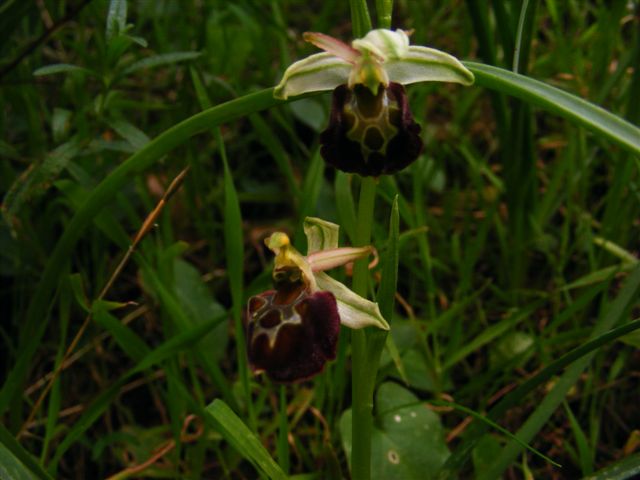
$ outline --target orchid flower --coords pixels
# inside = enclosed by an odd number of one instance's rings
[[[281,99],[313,92],[333,90],[333,100],[328,128],[320,135],[321,153],[325,161],[341,170],[368,176],[394,173],[406,167],[420,155],[423,145],[420,136],[420,126],[414,121],[403,85],[428,81],[454,82],[470,86],[474,81],[474,75],[454,57],[437,49],[410,45],[407,33],[401,30],[376,29],[349,45],[322,33],[304,33],[304,39],[325,51],[308,57],[291,65],[274,91],[274,96]]]
[[[308,255],[304,256],[292,246],[287,235],[281,232],[274,233],[264,241],[267,247],[275,253],[273,275],[274,289],[259,294],[249,299],[247,310],[247,350],[251,366],[255,373],[265,372],[273,381],[287,383],[304,380],[321,372],[326,362],[335,358],[340,324],[356,329],[371,326],[386,330],[390,328],[382,316],[377,304],[361,297],[328,275],[324,271],[362,258],[372,253],[372,247],[348,247],[338,248],[338,226],[320,219],[308,217],[305,221],[304,229],[308,242]]]

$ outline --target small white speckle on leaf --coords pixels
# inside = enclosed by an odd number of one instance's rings
[[[413,419],[414,418],[417,416],[416,412],[412,411],[411,413],[410,411],[410,415]]]
[[[400,458],[398,454],[395,450],[391,449],[390,449],[387,454],[387,455],[389,462],[396,465],[400,463]]]
[[[400,423],[402,419],[400,415],[396,414],[394,417],[395,422]]]

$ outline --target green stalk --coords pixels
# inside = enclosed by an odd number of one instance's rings
[[[350,0],[350,8],[353,34],[355,38],[362,38],[366,33],[372,29],[372,25],[366,0]]]
[[[390,29],[391,25],[393,5],[393,0],[376,0],[377,26],[377,28],[383,28]]]
[[[278,462],[283,471],[287,474],[289,473],[290,464],[288,438],[289,429],[288,428],[287,408],[286,387],[280,384],[279,389],[279,428],[277,440],[277,454]]]
[[[373,393],[379,356],[383,346],[386,334],[369,336],[364,330],[353,330],[351,338],[352,356],[352,441],[351,464],[353,480],[370,480]],[[355,246],[364,246],[370,243],[376,190],[376,180],[370,177],[362,178],[356,223]],[[363,37],[372,27],[366,0],[350,0],[352,24],[354,37]],[[363,297],[367,297],[369,276],[367,259],[362,259],[354,264],[352,290]],[[368,337],[372,340],[368,343]]]
[[[367,333],[363,330],[353,330],[351,338],[352,346],[352,447],[351,457],[352,480],[368,480],[370,476],[371,440],[373,397],[373,391],[377,368],[377,361],[374,366],[369,361],[372,355],[370,348],[377,347],[377,342],[368,343]],[[366,246],[370,241],[375,200],[376,186],[375,180],[370,177],[362,178],[358,209],[356,231],[356,246]],[[366,297],[368,290],[368,259],[363,259],[356,262],[354,267],[352,288],[355,293]]]

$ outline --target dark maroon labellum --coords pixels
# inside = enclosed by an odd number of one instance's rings
[[[419,135],[421,128],[414,120],[408,104],[406,93],[403,86],[397,83],[390,83],[387,88],[380,86],[376,95],[363,85],[356,85],[352,91],[345,85],[338,86],[334,91],[328,128],[320,135],[321,153],[326,162],[343,171],[368,176],[378,176],[382,174],[392,174],[403,169],[416,160],[422,150],[423,144]]]
[[[340,325],[340,321],[335,298],[332,293],[324,291],[309,294],[305,288],[283,288],[265,292],[251,298],[248,303],[248,324],[247,333],[248,355],[252,368],[256,371],[264,371],[274,382],[289,383],[305,380],[321,372],[326,362],[335,358]]]

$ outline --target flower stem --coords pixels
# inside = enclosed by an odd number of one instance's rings
[[[368,480],[370,476],[371,439],[372,423],[373,391],[377,367],[373,368],[368,362],[368,351],[367,336],[364,329],[352,330],[351,342],[352,350],[352,442],[351,463],[353,480]],[[356,246],[364,246],[370,242],[376,189],[375,179],[369,177],[362,178],[358,209],[356,231]],[[367,259],[363,259],[356,262],[354,268],[352,290],[363,297],[367,297],[369,275],[368,270]]]
[[[392,12],[393,6],[393,0],[376,0],[377,24],[377,28],[381,28],[390,29],[391,27]]]
[[[350,0],[352,27],[353,33],[355,38],[362,38],[366,33],[372,29],[372,26],[367,4],[366,0]]]

